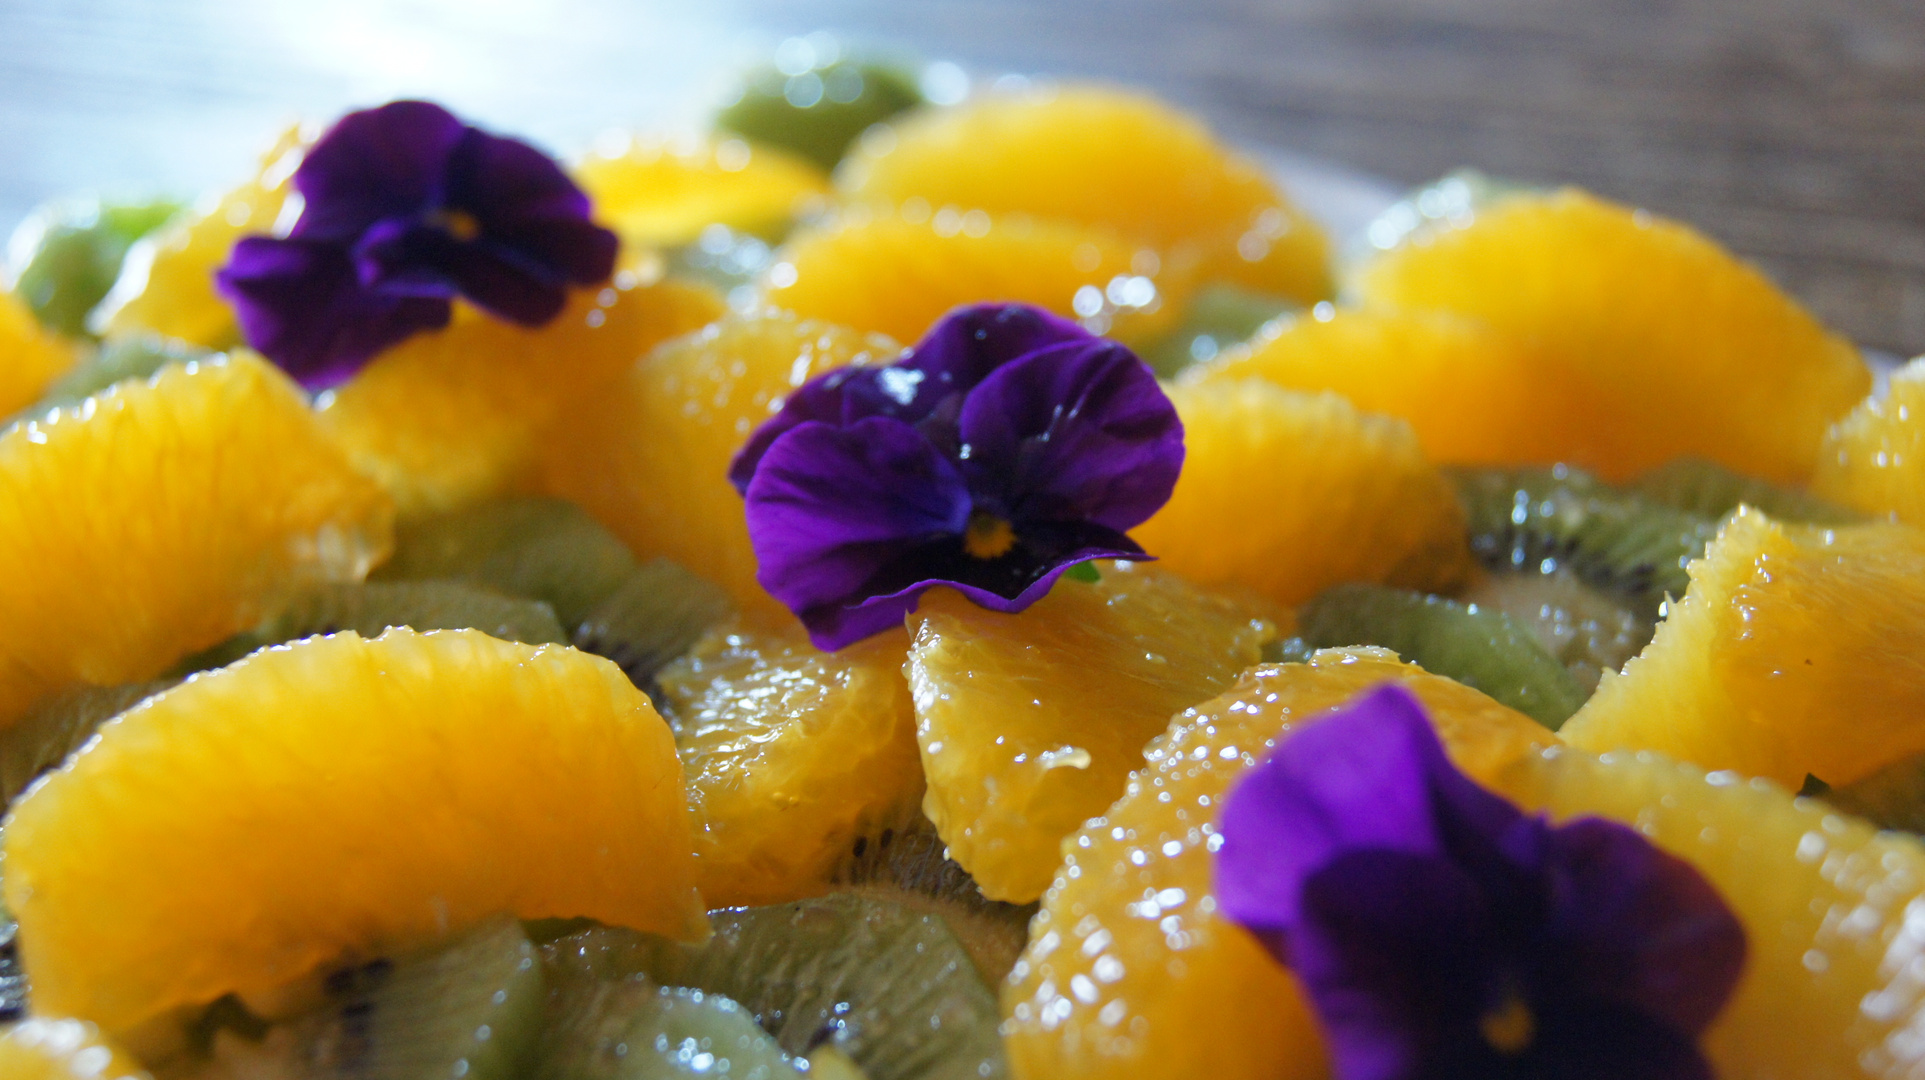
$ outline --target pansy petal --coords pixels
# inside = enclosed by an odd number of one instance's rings
[[[1515,808],[1464,779],[1449,762],[1420,704],[1405,689],[1384,685],[1327,718],[1290,735],[1269,759],[1250,770],[1232,791],[1219,823],[1224,842],[1215,863],[1219,902],[1230,918],[1254,930],[1286,932],[1297,922],[1300,893],[1307,876],[1349,849],[1371,847],[1424,855],[1445,854],[1436,815],[1440,804],[1463,803],[1468,813],[1496,830],[1522,815]],[[1450,792],[1450,800],[1439,799],[1440,789]]]
[[[759,565],[758,579],[773,597],[798,612],[827,605],[854,606],[865,598],[859,590],[894,557],[939,538],[960,534],[969,515],[969,502],[960,474],[909,425],[887,418],[869,418],[845,429],[814,422],[791,429],[770,447],[745,494],[748,531]]]
[[[465,126],[447,110],[424,101],[398,101],[373,109],[352,112],[342,118],[307,151],[293,181],[306,203],[291,236],[348,243],[375,222],[385,218],[418,216],[441,204],[449,157],[463,138]]]
[[[1144,522],[1169,499],[1183,462],[1183,431],[1174,407],[1157,383],[1154,373],[1124,346],[1100,339],[1052,346],[994,369],[965,399],[960,418],[960,439],[969,448],[962,465],[978,498],[991,491],[1004,497],[1011,520],[1082,520],[1124,531]]]
[[[1547,1012],[1531,1053],[1510,1074],[1549,1080],[1713,1080],[1715,1074],[1693,1038],[1647,1016],[1600,1001],[1587,1001]],[[1502,1075],[1493,1069],[1466,1077],[1470,1080]]]
[[[246,341],[310,390],[325,389],[346,380],[378,351],[419,331],[446,326],[452,313],[449,300],[426,297],[379,297],[362,288],[346,249],[327,243],[291,239],[247,238],[236,244],[227,266],[216,274],[217,289],[233,303]]]
[[[903,366],[925,376],[919,399],[928,404],[952,394],[971,390],[1008,361],[1055,345],[1092,343],[1100,339],[1076,323],[1034,306],[1019,304],[982,304],[957,308],[939,320],[903,358]],[[912,416],[919,420],[927,411]]]
[[[619,251],[619,241],[615,233],[586,219],[551,218],[540,220],[515,222],[485,231],[484,240],[492,247],[512,251],[516,257],[541,268],[548,278],[578,285],[591,285],[606,281],[612,274]]]
[[[591,201],[550,156],[528,144],[468,127],[451,153],[448,166],[447,206],[472,214],[485,229],[504,227],[520,221],[588,220]]]

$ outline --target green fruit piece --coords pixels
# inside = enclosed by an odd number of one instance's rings
[[[541,1034],[546,991],[540,959],[516,920],[503,916],[436,948],[336,971],[321,980],[321,1006],[270,1028],[259,1045],[228,1036],[215,1041],[216,1052],[237,1076],[301,1077],[310,1080],[509,1080],[525,1076]]]
[[[663,666],[686,653],[707,630],[723,620],[733,608],[725,591],[666,559],[655,559],[630,571],[623,583],[583,618],[573,633],[574,645],[617,662],[638,686],[646,686]]]
[[[544,954],[567,953],[610,978],[640,971],[661,984],[690,986],[731,998],[749,1009],[789,1055],[804,1056],[831,1042],[873,1080],[982,1080],[1009,1075],[998,1033],[999,1011],[994,993],[977,977],[967,954],[942,919],[893,903],[847,893],[776,906],[711,912],[715,935],[705,946],[687,946],[623,930],[598,929],[544,946]]]
[[[1839,809],[1864,818],[1883,828],[1925,835],[1925,756],[1914,756],[1902,759],[1850,784],[1831,788],[1816,777],[1807,777],[1805,793],[1816,794]]]
[[[511,595],[548,602],[565,629],[571,631],[627,582],[637,563],[626,547],[582,509],[561,499],[509,498],[399,524],[393,557],[372,576],[378,580],[463,579]]]
[[[1531,631],[1542,646],[1562,663],[1587,696],[1596,690],[1604,670],[1618,671],[1652,639],[1656,624],[1636,613],[1627,603],[1583,582],[1567,568],[1557,567],[1547,573],[1534,569],[1485,573],[1455,599],[1487,611],[1501,612]]]
[[[673,276],[708,284],[733,301],[735,297],[749,295],[737,290],[752,290],[760,274],[769,264],[774,244],[783,238],[779,235],[761,236],[736,230],[718,223],[707,226],[695,241],[669,250],[666,254],[666,272]]]
[[[748,1011],[724,996],[687,988],[659,986],[642,974],[609,976],[580,954],[544,950],[545,977],[550,990],[543,1033],[530,1075],[538,1080],[658,1080],[694,1076],[752,1080],[779,1080],[803,1075]]]
[[[39,209],[24,226],[24,247],[29,253],[14,288],[45,327],[71,337],[89,336],[88,316],[113,286],[130,245],[177,213],[183,204],[162,200],[133,204],[102,202],[90,199],[59,203]]]
[[[163,680],[107,687],[77,686],[37,703],[20,721],[0,733],[0,791],[8,803],[41,774],[58,766],[90,739],[100,725],[149,697],[174,685],[177,680]]]
[[[923,102],[913,74],[892,65],[839,59],[819,66],[786,65],[795,75],[771,65],[745,76],[738,99],[721,110],[714,121],[717,128],[795,153],[830,170],[838,163],[851,143],[871,126]]]
[[[1191,301],[1182,323],[1168,335],[1141,351],[1140,356],[1163,378],[1171,378],[1193,364],[1214,359],[1223,349],[1252,338],[1265,324],[1298,307],[1292,301],[1226,284],[1213,284],[1200,289]]]
[[[1681,458],[1637,478],[1629,490],[1651,502],[1719,521],[1743,504],[1760,509],[1773,519],[1818,524],[1849,524],[1866,520],[1864,515],[1801,491],[1746,476],[1712,462],[1696,458]]]
[[[22,1018],[26,1013],[30,995],[30,981],[17,955],[17,924],[8,912],[0,923],[0,1024],[9,1023]]]
[[[186,363],[210,359],[219,354],[194,345],[149,332],[108,339],[50,386],[32,409],[37,412],[70,407],[125,380],[146,380],[170,363]]]
[[[1587,695],[1559,661],[1545,650],[1533,633],[1506,614],[1429,595],[1373,585],[1352,584],[1332,587],[1299,611],[1299,635],[1314,649],[1376,644],[1432,672],[1462,682],[1556,730],[1584,703]]]
[[[1702,554],[1718,527],[1717,519],[1692,514],[1608,487],[1578,470],[1560,466],[1547,469],[1464,469],[1451,471],[1466,510],[1472,550],[1489,571],[1550,573],[1562,567],[1604,595],[1622,600],[1638,617],[1655,622],[1666,597],[1682,597],[1689,581],[1685,565]]]
[[[846,859],[830,874],[836,890],[899,904],[912,910],[941,917],[967,953],[986,985],[999,985],[1028,943],[1028,924],[1039,906],[1035,903],[1019,905],[987,899],[969,873],[947,855],[947,848],[927,818],[919,813],[905,828],[882,828],[855,840]]]

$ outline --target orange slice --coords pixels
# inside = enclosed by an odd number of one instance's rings
[[[1827,433],[1812,490],[1821,497],[1877,515],[1886,515],[1917,525],[1925,525],[1925,358],[1916,359],[1892,375],[1886,395],[1868,397]]]
[[[711,224],[776,238],[801,214],[826,202],[829,192],[828,177],[812,163],[774,148],[737,139],[664,141],[625,137],[615,144],[600,146],[571,170],[592,201],[596,218],[617,232],[631,248],[659,248],[689,243]]]
[[[74,365],[78,356],[74,346],[40,327],[31,310],[12,293],[0,291],[0,420],[33,404],[56,378]]]

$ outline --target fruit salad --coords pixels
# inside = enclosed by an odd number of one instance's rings
[[[1539,189],[1459,172],[1407,197],[1356,237],[1332,236],[1267,172],[1191,116],[1128,87],[1006,79],[970,86],[953,67],[847,54],[816,35],[790,43],[694,133],[635,128],[570,161],[424,101],[387,102],[270,137],[257,174],[207,202],[61,200],[21,226],[0,325],[0,780],[9,801],[0,842],[0,1078],[627,1080],[686,1077],[948,1080],[1916,1077],[1925,1064],[1925,359],[1876,380],[1862,354],[1760,274],[1692,228],[1578,189]]]

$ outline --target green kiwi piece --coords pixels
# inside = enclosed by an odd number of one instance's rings
[[[941,917],[970,957],[985,984],[999,985],[1027,944],[1029,923],[1039,905],[1017,905],[985,898],[972,876],[950,857],[933,824],[920,813],[900,827],[883,827],[854,840],[849,854],[830,876],[836,890],[899,904],[916,911]]]
[[[726,592],[667,559],[656,559],[630,570],[624,581],[581,621],[573,633],[573,643],[579,648],[616,661],[638,686],[648,686],[659,669],[688,651],[705,631],[725,618],[733,608]]]
[[[1865,520],[1864,515],[1829,502],[1808,493],[1744,475],[1702,458],[1680,458],[1639,477],[1628,489],[1649,501],[1708,518],[1720,520],[1743,504],[1755,507],[1774,519],[1825,525],[1849,524]]]
[[[504,916],[491,920],[447,943],[415,953],[339,969],[321,979],[321,1006],[270,1027],[258,1045],[240,1037],[216,1040],[216,1051],[237,1075],[296,1077],[312,1080],[510,1080],[524,1076],[539,1042],[547,993],[539,956],[516,920]]]
[[[739,296],[747,299],[748,293],[739,290],[752,290],[759,275],[770,263],[773,250],[772,245],[782,238],[777,235],[764,236],[737,230],[716,222],[706,227],[695,241],[670,249],[666,254],[666,272],[673,276],[710,285],[732,300]],[[773,234],[787,230],[771,227],[763,231]]]
[[[714,120],[716,128],[794,153],[832,171],[852,142],[870,127],[922,102],[915,75],[899,67],[883,63],[839,59],[790,74],[772,65],[747,73],[735,101],[722,109]]]
[[[1532,569],[1483,574],[1455,598],[1462,603],[1505,614],[1534,633],[1540,644],[1563,664],[1587,696],[1598,688],[1604,670],[1616,671],[1648,644],[1655,630],[1654,624],[1621,600],[1585,583],[1566,567],[1556,567],[1548,572]]]
[[[18,957],[17,948],[17,922],[7,913],[0,923],[0,1024],[10,1023],[23,1017],[27,1012],[31,988],[28,976]]]
[[[180,210],[183,204],[168,199],[126,204],[82,198],[44,206],[31,216],[26,226],[33,234],[27,259],[13,288],[45,327],[72,337],[88,337],[88,316],[113,287],[130,245],[162,224]]]
[[[544,950],[545,978],[549,992],[542,1034],[530,1074],[536,1080],[664,1080],[693,1076],[729,1078],[733,1080],[779,1080],[802,1076],[776,1042],[746,1009],[726,997],[691,988],[659,986],[645,975],[602,971],[592,953]]]
[[[1223,349],[1253,337],[1265,324],[1299,306],[1288,300],[1226,284],[1211,284],[1200,289],[1192,300],[1181,326],[1140,352],[1140,356],[1163,378],[1171,378],[1190,365],[1214,359]]]
[[[101,724],[151,696],[173,686],[178,680],[169,679],[105,687],[80,685],[40,701],[13,726],[0,732],[0,790],[8,802],[20,794],[42,773],[56,767],[88,741]]]
[[[999,1012],[995,994],[978,978],[967,954],[941,918],[872,897],[834,894],[784,905],[711,912],[715,935],[705,946],[686,946],[625,930],[596,929],[544,946],[544,955],[567,954],[612,978],[640,971],[662,985],[688,986],[731,998],[752,1012],[788,1055],[805,1056],[831,1043],[873,1080],[981,1080],[1009,1075],[998,1032]]]
[[[1533,633],[1506,614],[1426,594],[1372,585],[1350,584],[1326,590],[1299,611],[1299,635],[1315,649],[1369,644],[1388,648],[1429,671],[1463,682],[1555,730],[1583,704],[1587,695],[1563,665],[1543,647]]]

